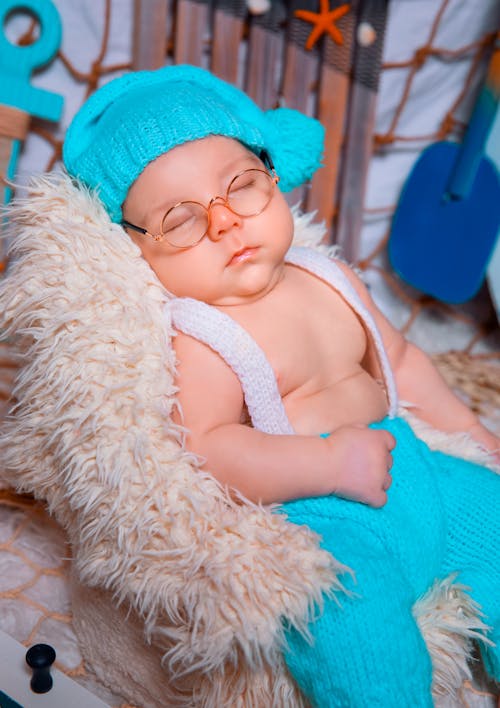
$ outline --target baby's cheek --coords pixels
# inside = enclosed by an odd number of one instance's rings
[[[269,216],[272,223],[272,234],[281,236],[281,243],[286,253],[293,240],[294,226],[294,222],[292,214],[283,194],[278,193],[272,206],[272,210]]]

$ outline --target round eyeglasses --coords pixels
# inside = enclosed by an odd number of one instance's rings
[[[161,230],[159,234],[152,234],[145,229],[134,225],[127,221],[122,221],[122,226],[129,228],[151,237],[157,242],[165,241],[175,248],[189,248],[199,243],[208,232],[210,225],[210,211],[216,205],[222,205],[238,216],[243,217],[250,217],[259,215],[264,211],[272,199],[275,187],[279,179],[272,168],[272,174],[263,169],[251,168],[238,173],[230,182],[225,197],[217,196],[211,199],[207,207],[197,201],[182,201],[172,206],[164,215],[161,224]]]

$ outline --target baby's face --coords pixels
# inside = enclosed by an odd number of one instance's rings
[[[283,272],[283,258],[291,243],[293,232],[293,219],[281,191],[276,187],[266,208],[256,216],[239,217],[219,200],[210,208],[210,219],[207,233],[196,246],[180,249],[164,241],[157,242],[152,237],[129,230],[130,235],[140,248],[144,257],[167,290],[176,295],[192,297],[214,305],[238,305],[254,301],[266,294],[279,282]],[[123,205],[124,219],[156,235],[162,231],[163,216],[171,207],[182,201],[198,202],[206,207],[215,196],[225,198],[228,187],[235,176],[248,168],[266,170],[264,165],[256,156],[235,140],[220,136],[211,136],[176,147],[150,163],[132,186]]]

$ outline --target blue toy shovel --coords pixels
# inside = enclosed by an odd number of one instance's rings
[[[485,144],[495,116],[500,96],[500,35],[489,66],[485,83],[476,102],[469,125],[462,143],[438,142],[425,150],[414,167],[404,187],[393,219],[389,241],[389,258],[394,269],[405,281],[423,292],[448,303],[461,303],[475,296],[484,279],[489,259],[493,252],[500,225],[500,178],[494,163],[484,154]]]
[[[0,181],[13,179],[22,141],[28,130],[30,117],[34,116],[48,120],[57,121],[62,113],[63,100],[60,95],[32,86],[30,80],[32,72],[45,64],[55,56],[59,47],[61,38],[61,22],[57,11],[51,0],[1,0],[0,7]],[[9,41],[3,31],[8,16],[17,10],[25,10],[38,19],[40,26],[40,36],[33,44],[25,46],[16,46]],[[1,202],[6,203],[10,200],[11,190],[7,182],[4,187],[4,193]]]

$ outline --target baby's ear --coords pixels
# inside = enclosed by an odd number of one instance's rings
[[[320,122],[297,111],[284,107],[271,110],[265,112],[266,127],[269,131],[269,139],[268,144],[276,146],[270,153],[276,172],[280,178],[280,190],[287,192],[309,180],[317,169],[322,166],[322,160],[324,148],[324,128]]]

